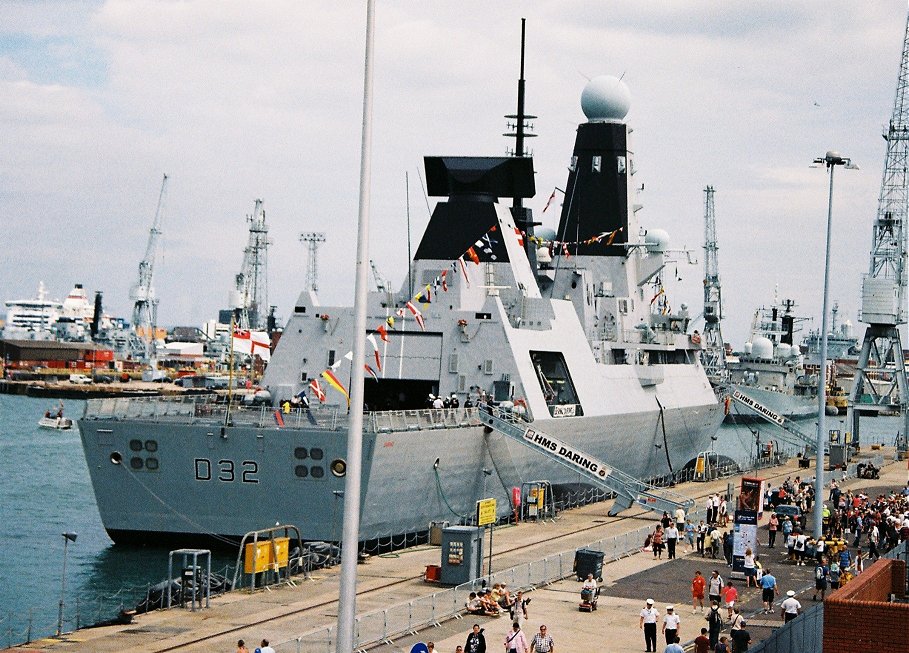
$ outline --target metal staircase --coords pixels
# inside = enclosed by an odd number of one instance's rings
[[[532,449],[541,455],[578,473],[586,480],[617,495],[609,513],[612,517],[634,505],[657,512],[665,511],[673,514],[680,506],[687,511],[694,506],[694,500],[650,485],[600,460],[573,446],[532,427],[509,412],[505,412],[493,407],[482,406],[479,415],[480,421],[490,428]]]
[[[816,438],[806,433],[795,427],[792,421],[777,413],[759,402],[735,389],[731,389],[728,396],[738,403],[747,407],[761,418],[779,427],[789,434],[793,436],[797,444],[805,445],[809,451],[815,451],[817,447]]]

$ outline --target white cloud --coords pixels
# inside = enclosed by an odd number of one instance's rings
[[[409,171],[414,239],[428,219],[417,174],[425,154],[502,154],[507,146],[502,115],[514,112],[521,16],[527,16],[527,99],[540,137],[533,140],[538,196],[529,203],[539,213],[553,185],[562,185],[578,121],[583,75],[624,74],[634,97],[631,113],[646,225],[665,227],[701,257],[703,186],[716,186],[721,271],[730,339],[740,345],[757,303],[769,301],[775,282],[809,314],[819,315],[826,177],[806,164],[829,148],[837,148],[860,162],[863,171],[838,175],[835,205],[835,295],[854,322],[876,204],[883,150],[879,131],[891,112],[906,7],[896,2],[875,3],[856,12],[850,3],[757,4],[598,2],[405,3],[391,0],[377,4],[371,256],[396,284],[406,269],[404,174]],[[28,3],[0,5],[0,31],[12,45],[0,49],[0,109],[7,155],[0,163],[0,208],[18,240],[6,247],[0,299],[28,295],[41,278],[60,296],[76,281],[104,291],[106,304],[123,315],[151,220],[162,172],[172,175],[157,286],[164,323],[198,323],[223,305],[246,240],[244,216],[263,197],[274,243],[270,253],[271,300],[286,317],[306,274],[299,231],[324,230],[329,240],[319,252],[323,300],[346,304],[352,296],[365,20],[361,3],[271,2],[158,2],[138,0],[56,6]],[[700,306],[700,268],[680,270],[679,300]]]

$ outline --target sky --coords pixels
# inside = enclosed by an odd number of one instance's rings
[[[527,112],[536,115],[532,139],[537,195],[527,203],[548,226],[556,226],[558,211],[541,212],[554,186],[564,187],[577,124],[585,120],[578,101],[587,79],[605,74],[621,76],[633,94],[630,113],[643,226],[668,230],[673,248],[691,248],[698,265],[674,265],[666,288],[674,305],[686,302],[696,315],[702,306],[704,186],[714,186],[726,339],[738,349],[747,338],[754,310],[779,294],[820,325],[828,187],[826,172],[809,164],[830,149],[852,158],[860,170],[835,172],[830,297],[856,326],[885,154],[881,133],[892,111],[906,21],[906,2],[763,2],[592,0],[413,2],[378,0],[376,14],[370,256],[396,289],[406,277],[408,204],[414,249],[430,216],[420,180],[424,155],[503,155],[509,145],[503,115],[515,112],[521,17],[527,18]],[[103,293],[107,312],[130,315],[129,289],[137,278],[164,173],[170,176],[155,283],[162,325],[199,325],[224,307],[248,237],[246,220],[257,198],[263,199],[272,242],[268,255],[269,301],[286,320],[306,278],[306,249],[297,236],[306,231],[326,232],[319,254],[319,295],[325,305],[353,302],[362,110],[365,2],[158,0],[41,2],[6,0],[0,6],[0,213],[3,224],[0,300],[31,298],[42,280],[53,297],[63,298],[75,282]]]

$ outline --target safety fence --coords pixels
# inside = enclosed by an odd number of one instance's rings
[[[785,625],[773,631],[771,635],[757,644],[748,648],[749,653],[822,653],[824,604],[820,603],[809,608],[799,616]]]
[[[531,590],[559,581],[574,574],[575,548],[496,572],[483,579],[449,588],[381,609],[358,615],[356,619],[354,649],[361,650],[374,644],[388,643],[443,621],[462,616],[470,593],[496,583],[506,583],[509,588]],[[604,552],[604,563],[618,560],[641,551],[645,540],[653,529],[653,524],[617,536],[600,539],[581,547]],[[297,652],[328,653],[334,652],[336,627],[331,625],[301,634],[295,639],[275,647],[281,653]],[[690,514],[691,519],[703,518],[703,511]]]

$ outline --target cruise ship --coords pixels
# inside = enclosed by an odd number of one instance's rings
[[[340,540],[347,463],[346,436],[348,410],[365,410],[360,540],[373,541],[426,531],[433,521],[470,521],[478,499],[495,497],[500,518],[512,514],[513,488],[545,479],[556,494],[591,489],[587,477],[490,428],[479,419],[477,402],[494,403],[543,432],[640,480],[679,470],[709,448],[724,411],[699,361],[699,338],[691,338],[688,315],[650,301],[660,289],[668,248],[665,231],[644,229],[638,221],[635,191],[638,185],[628,124],[630,94],[625,84],[614,77],[597,77],[585,86],[580,103],[587,119],[578,127],[557,231],[534,233],[504,202],[535,196],[533,160],[528,157],[426,157],[427,192],[438,200],[412,261],[413,287],[368,295],[368,332],[354,333],[354,308],[322,305],[310,291],[301,292],[262,380],[271,405],[255,407],[202,399],[107,399],[90,401],[78,426],[102,522],[114,541],[194,542],[215,538],[238,539],[248,532],[276,524],[295,524],[307,540]],[[365,407],[348,407],[347,388],[352,374],[365,375]],[[355,338],[368,339],[366,361],[351,360]],[[432,399],[447,396],[447,408]]]

